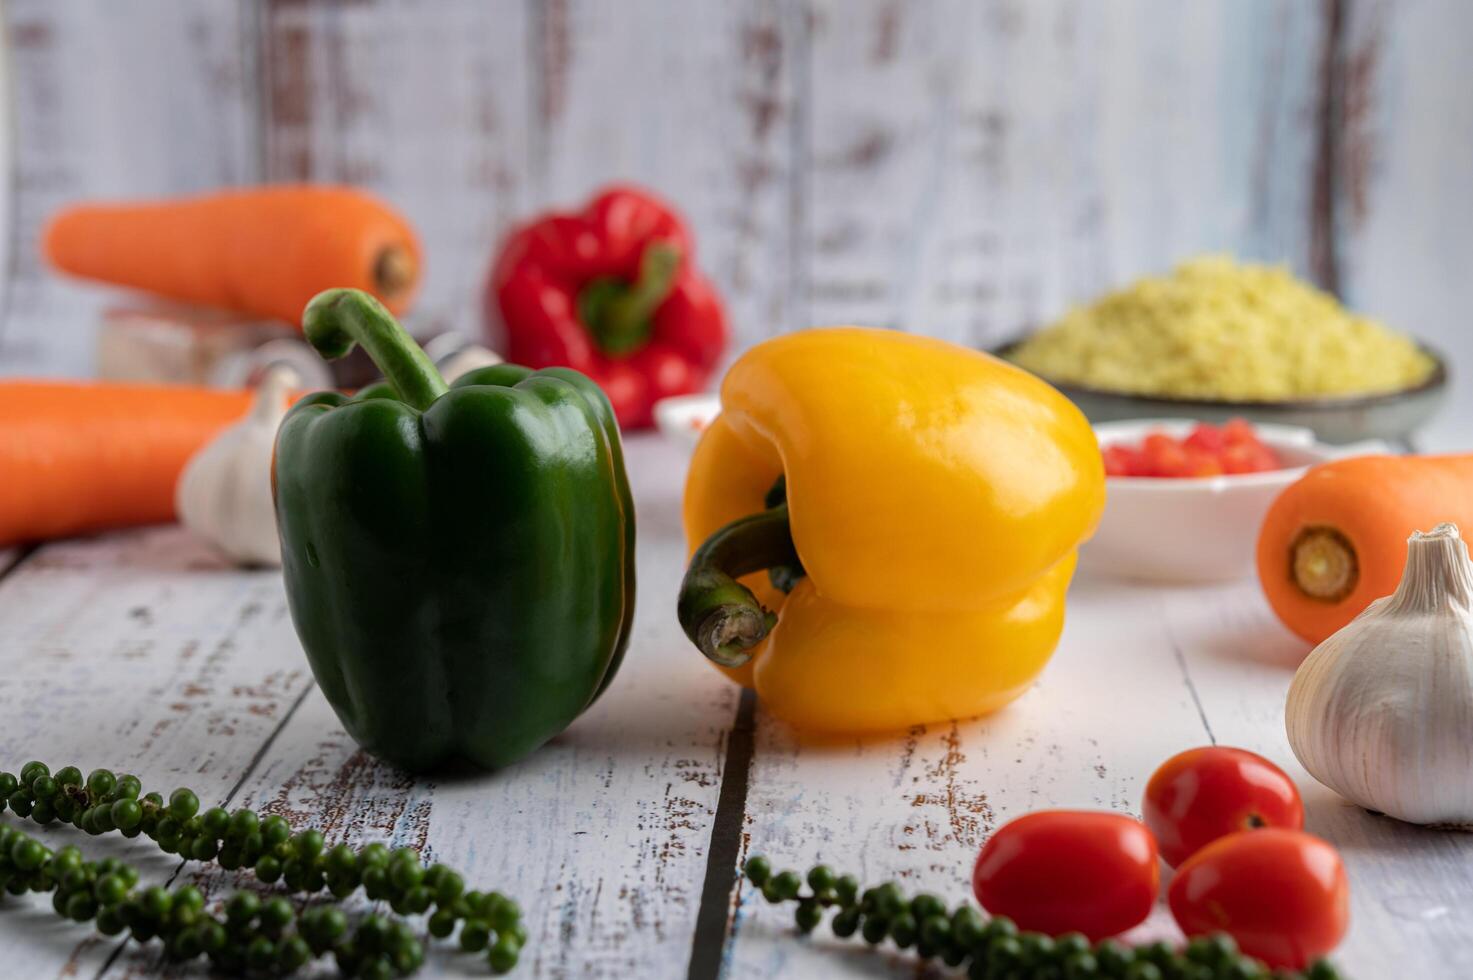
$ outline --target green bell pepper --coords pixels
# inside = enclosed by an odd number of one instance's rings
[[[326,358],[342,357],[360,343],[388,380],[351,398],[331,391],[309,395],[292,407],[277,435],[272,479],[291,616],[319,685],[350,735],[370,752],[409,770],[424,770],[464,761],[486,768],[505,766],[529,754],[572,722],[611,682],[628,642],[634,603],[634,515],[614,413],[600,389],[577,371],[498,365],[471,372],[448,388],[430,360],[379,302],[357,290],[328,290],[311,301],[303,317],[305,338]]]

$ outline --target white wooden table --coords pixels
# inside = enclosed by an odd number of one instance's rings
[[[1156,763],[1180,749],[1212,742],[1253,748],[1289,769],[1305,794],[1310,829],[1338,844],[1349,866],[1354,897],[1352,932],[1336,959],[1354,978],[1473,976],[1473,836],[1415,829],[1350,807],[1302,773],[1285,744],[1281,714],[1287,683],[1305,648],[1274,622],[1253,583],[1210,589],[1151,589],[1100,580],[1077,581],[1062,646],[1034,690],[992,719],[920,728],[892,738],[804,743],[707,666],[681,635],[672,608],[683,560],[678,503],[684,459],[662,441],[638,436],[627,447],[639,508],[640,603],[633,646],[616,684],[588,714],[528,761],[501,773],[448,780],[413,779],[374,762],[346,737],[312,680],[290,625],[278,574],[232,571],[179,528],[150,529],[1,555],[0,608],[0,744],[6,769],[30,759],[135,772],[149,788],[191,785],[208,805],[249,806],[322,829],[330,841],[411,844],[521,901],[531,938],[516,976],[717,977],[914,976],[914,959],[819,933],[804,941],[791,930],[791,906],[768,907],[735,877],[735,864],[750,852],[802,869],[821,859],[872,882],[894,877],[957,900],[967,895],[971,861],[991,830],[1017,815],[1044,807],[1097,807],[1136,814],[1143,785]],[[115,976],[152,972],[159,964],[157,948],[127,947],[57,919],[42,898],[0,903],[0,940],[8,977]],[[89,853],[125,853],[154,879],[192,880],[212,894],[237,885],[236,875],[181,864],[143,842],[83,840]],[[480,958],[436,951],[424,975],[486,975]],[[1176,935],[1160,907],[1138,935]],[[79,835],[55,827],[43,835],[54,847]]]

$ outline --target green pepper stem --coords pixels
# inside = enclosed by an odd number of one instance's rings
[[[748,650],[762,640],[776,623],[776,616],[761,606],[753,593],[735,579],[743,575],[778,566],[802,566],[792,538],[787,504],[783,504],[769,510],[733,521],[710,536],[693,555],[682,584],[678,602],[678,617],[684,632],[707,658],[725,667],[739,667],[751,659]]]
[[[579,317],[605,353],[616,356],[633,352],[646,343],[652,331],[652,317],[672,291],[681,260],[680,248],[672,242],[658,241],[646,246],[641,256],[638,276],[632,284],[612,277],[597,279],[586,285],[578,297]]]
[[[303,331],[308,342],[326,359],[333,360],[347,355],[356,344],[363,347],[402,401],[423,411],[449,389],[430,359],[382,304],[371,295],[360,290],[338,288],[321,292],[309,302],[303,316]]]

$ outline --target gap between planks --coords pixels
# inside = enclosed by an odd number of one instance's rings
[[[751,767],[755,751],[756,694],[753,689],[743,688],[733,723],[728,733],[721,785],[707,853],[704,882],[693,934],[687,980],[718,980],[722,968],[738,875],[737,863],[741,850]]]

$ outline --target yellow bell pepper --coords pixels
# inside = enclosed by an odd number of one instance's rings
[[[1081,412],[1045,382],[989,355],[933,339],[874,329],[837,326],[791,334],[754,346],[733,365],[720,388],[723,409],[695,450],[685,492],[684,524],[693,555],[678,604],[682,626],[703,653],[736,680],[755,689],[770,712],[799,728],[840,732],[878,731],[990,712],[1020,695],[1044,666],[1062,631],[1064,599],[1080,543],[1092,533],[1104,504],[1104,471],[1096,440]]]

